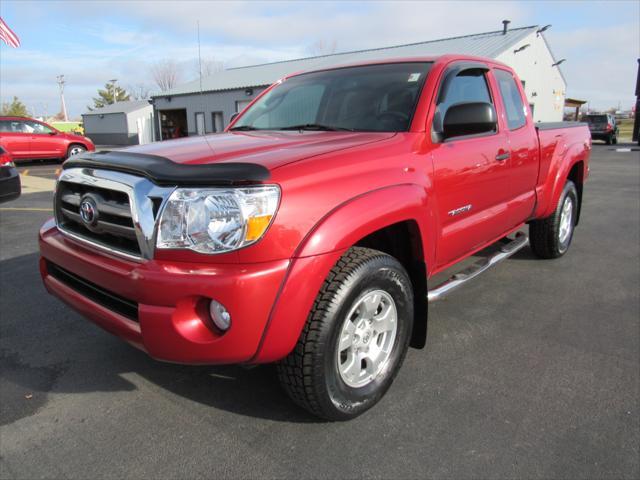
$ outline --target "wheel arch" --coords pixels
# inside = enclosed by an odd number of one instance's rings
[[[424,346],[426,335],[426,281],[430,255],[435,252],[429,239],[435,230],[427,225],[428,220],[427,195],[424,187],[412,184],[391,186],[365,193],[344,203],[327,214],[309,233],[297,249],[270,316],[258,350],[252,361],[256,363],[271,362],[282,358],[291,352],[307,320],[307,316],[324,280],[341,255],[352,246],[368,246],[403,258],[399,260],[408,271],[413,284],[415,304],[414,334],[410,345],[419,348]]]

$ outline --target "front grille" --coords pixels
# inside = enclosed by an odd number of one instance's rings
[[[135,302],[118,295],[94,284],[59,266],[51,262],[47,261],[46,265],[48,274],[57,280],[89,299],[121,315],[134,321],[138,322],[138,304]]]
[[[137,257],[141,254],[132,217],[129,195],[122,191],[117,191],[86,184],[69,182],[61,180],[58,184],[56,195],[56,216],[59,228],[69,233],[105,247]],[[94,208],[95,221],[91,222],[86,221],[81,215],[81,206],[86,199]]]

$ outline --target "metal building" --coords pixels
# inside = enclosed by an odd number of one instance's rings
[[[482,56],[496,59],[514,68],[522,80],[535,121],[562,121],[566,91],[566,82],[544,36],[543,28],[536,26],[509,29],[506,21],[504,28],[498,31],[389,47],[342,53],[229,69],[202,79],[202,91],[199,79],[152,96],[156,118],[157,139],[173,138],[177,136],[203,134],[221,131],[228,123],[232,114],[241,110],[265,88],[287,74],[374,59],[437,55],[452,53]]]
[[[153,108],[148,100],[119,102],[87,112],[82,115],[85,135],[98,145],[130,145],[150,143],[155,139],[153,125]]]

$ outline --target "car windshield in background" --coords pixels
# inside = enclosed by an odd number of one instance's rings
[[[426,62],[414,63],[399,63],[350,67],[299,75],[286,80],[257,101],[236,123],[231,130],[298,130],[374,131],[385,132],[408,131],[419,96],[431,64]]]
[[[607,123],[607,116],[605,115],[591,115],[593,116],[589,116],[585,117],[586,121],[590,123]]]

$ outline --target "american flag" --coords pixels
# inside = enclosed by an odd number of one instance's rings
[[[4,41],[4,43],[14,48],[20,47],[20,41],[17,35],[12,31],[0,16],[0,40]]]

